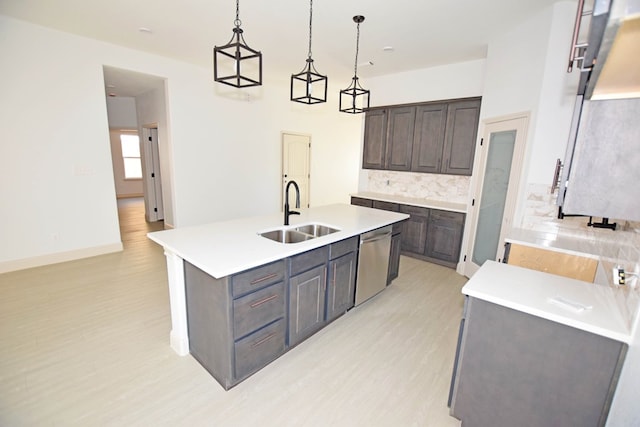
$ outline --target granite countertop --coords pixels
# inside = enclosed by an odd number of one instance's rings
[[[216,278],[220,278],[313,249],[397,222],[410,217],[405,214],[372,209],[344,204],[336,204],[305,209],[295,209],[301,213],[290,217],[290,228],[313,222],[339,229],[337,232],[298,243],[285,244],[273,241],[259,235],[262,232],[283,227],[283,213],[246,218],[149,233],[149,238],[175,254]]]
[[[369,192],[360,192],[351,194],[351,196],[383,201],[421,207],[437,209],[463,213],[466,213],[466,204],[462,203],[453,202],[423,198],[417,198],[393,195],[381,193]]]
[[[621,314],[616,299],[616,289],[593,284],[493,261],[487,261],[461,290],[463,294],[569,326],[626,343],[632,340],[634,328],[637,328],[637,321],[631,324]],[[588,307],[580,312],[562,304],[554,303],[557,298]]]

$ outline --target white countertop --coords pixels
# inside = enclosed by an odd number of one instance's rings
[[[351,196],[402,204],[428,208],[430,208],[451,211],[455,212],[466,213],[466,204],[446,201],[423,198],[417,198],[370,192],[361,192],[352,194]]]
[[[580,281],[488,260],[461,290],[463,294],[536,316],[629,344],[633,335],[632,327],[623,317],[616,302],[616,289]],[[551,303],[550,299],[560,297],[570,301],[592,307],[579,312]]]
[[[285,244],[273,241],[259,235],[258,233],[282,227],[283,223],[283,213],[239,219],[149,233],[150,239],[216,278],[220,278],[313,249],[406,219],[409,215],[343,204],[337,204],[304,209],[294,209],[302,214],[290,216],[290,227],[313,222],[328,225],[341,231],[302,242]]]

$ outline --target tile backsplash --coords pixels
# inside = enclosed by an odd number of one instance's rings
[[[424,198],[434,200],[466,204],[469,193],[470,177],[466,176],[403,172],[376,170],[368,170],[368,186],[367,191],[413,198]]]

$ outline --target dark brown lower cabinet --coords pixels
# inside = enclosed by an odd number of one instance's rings
[[[605,425],[627,349],[626,344],[598,335],[479,299],[468,297],[461,325],[449,399],[450,413],[465,426],[482,427],[510,427],[517,426],[538,427],[561,426],[600,427]]]

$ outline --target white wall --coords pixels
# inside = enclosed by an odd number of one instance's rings
[[[325,105],[307,107],[289,102],[288,75],[275,77],[266,74],[264,85],[252,92],[251,101],[233,99],[234,89],[227,93],[212,81],[211,70],[41,27],[0,15],[0,56],[4,57],[1,83],[0,119],[4,137],[0,154],[0,196],[3,201],[0,230],[4,243],[0,249],[0,271],[84,256],[121,249],[110,149],[102,67],[107,65],[166,78],[167,143],[173,169],[173,193],[169,199],[174,209],[173,225],[177,227],[239,216],[257,215],[280,210],[281,130],[308,133],[313,137],[311,174],[311,205],[348,201],[348,195],[357,189],[361,117],[339,113],[333,85],[330,102]]]

